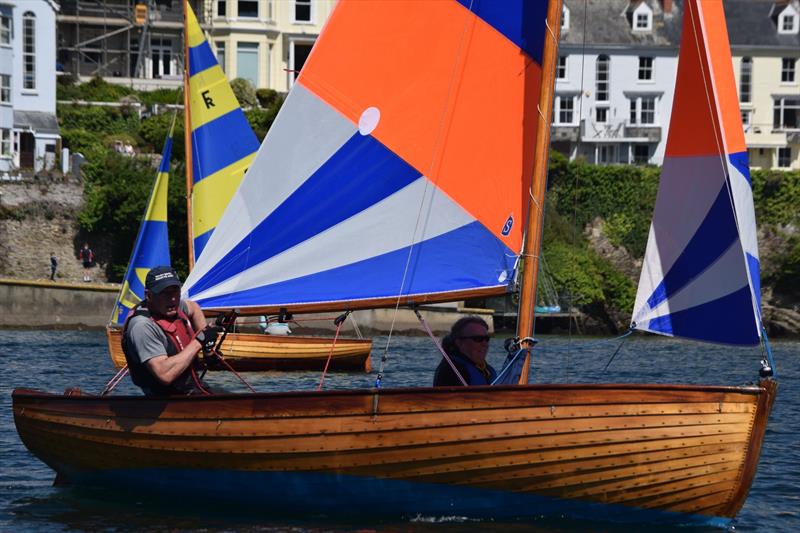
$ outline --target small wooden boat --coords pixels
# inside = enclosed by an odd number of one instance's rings
[[[338,339],[334,345],[332,338],[304,336],[274,336],[251,333],[228,333],[221,347],[221,352],[234,370],[240,371],[291,370],[323,370],[330,356],[329,371],[371,371],[370,356],[372,341],[368,339]],[[107,328],[108,349],[115,367],[122,368],[126,363],[124,354],[121,347],[121,330],[117,328]],[[227,368],[210,367],[210,370],[227,370]]]
[[[298,509],[313,505],[315,512],[348,509],[354,498],[369,511],[399,515],[420,513],[437,516],[533,518],[544,512],[582,517],[679,523],[714,524],[736,515],[754,477],[767,420],[775,395],[775,381],[767,380],[750,387],[710,387],[639,385],[561,385],[309,392],[152,399],[137,397],[101,397],[77,394],[54,395],[22,389],[13,392],[13,411],[19,435],[28,449],[57,472],[61,482],[138,486],[173,494],[189,485],[213,488],[214,497],[258,503],[260,509]]]

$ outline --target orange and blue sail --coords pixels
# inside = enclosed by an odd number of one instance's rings
[[[120,326],[124,324],[130,310],[144,298],[144,283],[147,272],[155,266],[170,265],[170,257],[167,222],[167,209],[169,174],[172,143],[172,129],[163,148],[162,157],[153,189],[148,202],[145,214],[139,229],[133,250],[112,315],[111,324]]]
[[[187,32],[189,76],[188,84],[190,113],[192,182],[191,201],[192,209],[191,232],[195,259],[201,254],[228,203],[238,187],[258,148],[259,143],[242,110],[190,6],[185,2]]]
[[[650,332],[705,341],[742,345],[758,344],[761,335],[759,264],[754,207],[747,153],[739,108],[722,2],[715,0],[688,0],[685,4],[682,36],[674,100],[661,179],[633,315],[634,328]]]
[[[432,301],[454,300],[471,291],[506,293],[514,280],[528,210],[540,92],[548,1],[419,1],[365,2],[345,0],[338,3],[245,177],[185,285],[185,291],[205,308],[253,308],[312,305],[336,307],[366,306],[387,298]]]

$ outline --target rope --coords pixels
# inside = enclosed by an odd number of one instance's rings
[[[413,310],[420,321],[426,333],[430,336],[438,350],[454,372],[464,387],[469,385],[468,384],[460,373],[448,354],[443,350],[438,340],[417,308]]]
[[[762,322],[761,326],[762,336],[763,341],[762,348],[766,350],[766,354],[768,361],[773,373],[773,377],[777,380],[777,369],[774,362],[771,347],[767,335],[767,334]]]
[[[106,385],[102,392],[101,391],[100,396],[104,396],[110,393],[121,381],[129,372],[128,366],[126,363],[117,373]]]
[[[222,356],[219,352],[215,352],[217,356],[223,365],[239,379],[251,392],[256,393],[255,389],[248,384],[240,374],[236,372],[233,368]]]
[[[335,346],[340,333],[341,327],[345,320],[337,320],[337,327],[336,331],[327,360],[320,379],[317,389],[318,391],[322,389],[326,375],[327,374],[332,357]],[[351,312],[347,311],[348,315]]]
[[[513,366],[519,355],[529,350],[525,348],[520,348],[513,357],[508,363],[501,371],[492,382],[491,385],[495,385],[509,369]]]
[[[619,345],[603,369],[603,372],[605,372],[618,353],[619,353],[625,342],[625,339],[635,331],[632,327],[626,333],[618,337],[618,339],[622,339]],[[617,340],[616,338],[612,340]]]

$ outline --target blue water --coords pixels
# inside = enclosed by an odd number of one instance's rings
[[[334,517],[317,515],[310,501],[307,513],[266,514],[258,509],[192,505],[193,496],[213,498],[213,487],[190,487],[170,500],[154,499],[145,494],[126,495],[89,489],[52,487],[53,472],[25,450],[16,433],[12,418],[10,392],[18,385],[57,392],[76,385],[89,392],[99,392],[114,373],[106,352],[104,332],[26,331],[0,330],[0,527],[0,531],[45,532],[74,531],[130,532],[135,531],[293,531],[297,532],[378,530],[385,531],[498,531],[573,532],[672,531],[647,525],[636,527],[550,518],[527,523],[502,523],[491,521],[469,521],[449,516],[418,516],[382,521],[362,518],[357,500],[353,502],[352,513]],[[562,337],[543,337],[536,349],[532,382],[645,382],[738,385],[756,380],[761,354],[758,349],[742,349],[636,336],[627,339],[605,372],[604,368],[620,342]],[[800,401],[800,342],[776,342],[772,345],[777,365],[779,386],[777,401],[767,431],[757,475],[748,499],[731,529],[742,532],[800,532],[800,413],[796,407]],[[439,357],[427,338],[392,337],[385,367],[384,387],[428,385]],[[246,374],[248,381],[259,391],[317,388],[321,376],[318,372]],[[375,372],[330,374],[325,379],[325,388],[365,388],[374,385]],[[377,371],[388,340],[379,336],[374,342],[373,367]],[[501,338],[492,340],[490,360],[498,369],[503,358]],[[238,382],[230,375],[215,374],[210,381],[235,391]],[[137,393],[137,389],[126,378],[117,389],[120,393]],[[719,530],[692,528],[692,532]]]

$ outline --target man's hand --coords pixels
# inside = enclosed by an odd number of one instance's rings
[[[223,331],[223,329],[217,326],[213,326],[209,325],[199,332],[197,334],[195,338],[200,344],[203,352],[209,352],[215,348],[219,333]]]

